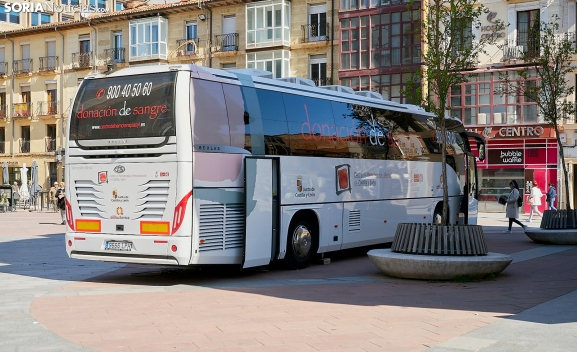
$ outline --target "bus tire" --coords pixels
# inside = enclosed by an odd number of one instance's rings
[[[285,259],[288,268],[293,269],[302,269],[308,266],[318,247],[318,235],[315,224],[307,216],[296,216],[290,223],[287,239],[287,245]]]

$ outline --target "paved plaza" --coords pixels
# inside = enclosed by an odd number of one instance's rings
[[[504,214],[481,214],[481,219],[490,252],[511,254],[513,263],[494,279],[473,282],[404,280],[383,276],[365,255],[367,248],[329,255],[332,264],[316,264],[304,270],[290,271],[274,267],[267,271],[236,272],[222,267],[205,270],[83,261],[70,259],[66,256],[59,214],[43,212],[0,213],[0,351],[330,351],[575,351],[577,344],[577,246],[549,246],[532,243],[517,226],[510,235],[502,232],[507,224]]]

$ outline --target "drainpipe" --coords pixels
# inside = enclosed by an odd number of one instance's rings
[[[96,58],[97,48],[97,32],[96,28],[92,27],[89,19],[88,21],[88,25],[94,32],[94,48],[92,56],[93,62],[93,68],[92,72],[95,73],[97,72],[96,67],[96,62],[97,56]]]
[[[11,72],[11,90],[10,105],[13,105],[14,101],[14,69],[13,71],[14,65],[14,42],[9,38],[7,38],[7,34],[5,32],[5,39],[9,40],[12,44],[12,60],[13,64]],[[13,111],[11,108],[11,113],[12,137],[10,143],[10,150],[11,158],[15,157],[14,156],[14,141],[15,131],[14,120],[12,115]]]
[[[332,29],[331,38],[331,84],[337,84],[338,82],[336,83],[332,81],[332,80],[334,76],[334,39],[335,34],[334,27],[334,0],[331,0],[331,27],[332,25],[331,31]]]
[[[55,31],[61,35],[62,41],[61,53],[62,53],[60,69],[61,69],[60,78],[60,87],[59,91],[61,108],[60,109],[61,124],[60,143],[60,147],[64,147],[65,120],[64,113],[64,60],[65,50],[64,46],[65,44],[64,35],[58,31],[58,27],[55,25]]]
[[[212,33],[213,27],[212,29],[213,25],[212,11],[210,7],[205,7],[208,9],[210,18],[209,19],[209,43],[208,41],[209,47],[209,68],[212,68],[212,39],[213,31]]]

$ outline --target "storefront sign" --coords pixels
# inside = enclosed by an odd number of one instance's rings
[[[481,36],[482,39],[486,39],[491,37],[496,29],[503,28],[502,26],[499,26],[495,20],[497,16],[497,12],[489,12],[486,18],[488,23],[491,23],[488,25],[484,25],[480,27],[481,32],[492,32],[490,33],[482,33]],[[497,38],[505,38],[505,33],[506,32],[503,31],[495,33],[495,34]]]
[[[549,127],[545,127],[537,125],[535,126],[527,126],[505,127],[496,128],[494,127],[484,127],[483,129],[477,128],[467,129],[467,131],[474,132],[482,135],[486,139],[491,139],[495,138],[502,139],[509,139],[522,137],[529,138],[547,138],[552,137],[553,133],[552,129]]]
[[[5,162],[6,162],[6,164],[10,167],[17,167],[18,165],[18,161],[2,161],[0,159],[0,166]]]
[[[524,149],[504,149],[494,150],[488,149],[488,160],[489,164],[506,164],[504,165],[513,164],[524,164]]]

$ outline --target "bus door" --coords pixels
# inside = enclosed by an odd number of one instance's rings
[[[466,186],[465,184],[466,193],[463,198],[467,200],[467,207],[465,207],[465,224],[477,225],[478,209],[478,190],[477,179],[476,158],[471,152],[466,155]]]
[[[275,255],[278,245],[279,187],[278,178],[279,160],[274,158],[256,157],[251,157],[244,158],[245,182],[245,229],[244,248],[242,268],[248,268],[269,265],[271,260]]]

